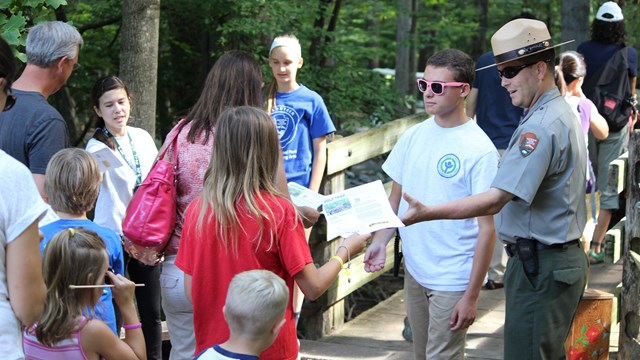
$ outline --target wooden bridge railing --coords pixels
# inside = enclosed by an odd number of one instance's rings
[[[419,114],[395,120],[374,129],[335,140],[327,144],[327,168],[324,187],[324,194],[332,194],[345,189],[345,170],[352,166],[389,152],[403,133],[410,127],[429,116],[425,114]],[[345,311],[344,298],[351,293],[392,268],[393,264],[393,246],[388,246],[386,269],[375,273],[365,273],[363,266],[364,253],[351,258],[351,283],[342,272],[339,277],[321,298],[314,302],[306,302],[303,308],[301,322],[307,339],[317,339],[329,333],[338,326],[343,324]],[[334,255],[340,243],[340,238],[327,239],[326,223],[318,223],[314,228],[310,241],[313,258],[316,264],[324,264]],[[388,191],[390,184],[386,184]]]
[[[634,130],[630,136],[628,151],[617,159],[610,163],[608,175],[608,191],[620,194],[626,189],[625,217],[608,230],[604,238],[605,263],[615,263],[622,259],[623,263],[622,281],[617,290],[618,304],[613,308],[612,323],[620,322],[619,346],[618,359],[640,359],[640,221],[638,217],[640,213],[640,131]]]
[[[626,179],[626,223],[624,227],[623,266],[622,284],[620,298],[620,314],[619,359],[640,359],[640,222],[638,218],[640,211],[640,131],[635,130],[631,135],[628,147],[628,157],[626,171],[621,172]]]

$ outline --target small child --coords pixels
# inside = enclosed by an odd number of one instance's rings
[[[248,360],[253,359],[258,360],[261,352],[272,344],[285,322],[284,315],[289,296],[289,291],[283,279],[268,270],[249,270],[236,275],[230,282],[225,305],[223,309],[224,317],[228,325],[230,333],[229,339],[223,344],[215,345],[199,354],[195,359],[204,360],[243,359]]]
[[[269,65],[272,71],[272,80],[266,91],[265,111],[275,120],[282,149],[287,182],[294,182],[308,188],[313,191],[318,192],[326,165],[326,151],[327,135],[336,131],[323,100],[321,96],[296,81],[297,72],[303,65],[300,42],[294,35],[288,34],[274,38],[269,53]],[[294,311],[297,322],[304,297],[297,287],[294,291]],[[307,242],[311,232],[311,227],[304,230]]]
[[[112,359],[146,359],[144,338],[133,301],[135,284],[121,275],[116,275],[108,271],[109,265],[107,250],[104,243],[95,232],[79,228],[70,228],[60,232],[51,239],[45,250],[43,262],[43,273],[47,291],[44,311],[37,324],[23,331],[23,345],[26,359],[66,360],[107,358]],[[97,304],[102,294],[106,281],[112,284],[114,297],[120,309],[124,321],[125,335],[124,342],[120,340],[104,322],[84,315],[87,307],[91,308]],[[86,288],[74,288],[74,286],[86,286]]]
[[[44,238],[40,245],[40,249],[42,253],[53,236],[62,230],[70,228],[81,227],[96,232],[105,243],[109,259],[109,267],[117,274],[124,275],[123,249],[120,238],[112,230],[98,225],[86,218],[87,211],[91,210],[97,198],[102,178],[96,161],[87,151],[77,148],[68,148],[59,151],[51,159],[46,170],[45,190],[51,206],[60,219],[41,227]],[[116,324],[116,318],[110,288],[104,288],[99,302],[95,309],[96,318],[103,320],[115,334],[119,334]]]

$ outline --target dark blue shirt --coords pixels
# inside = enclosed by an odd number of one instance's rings
[[[523,109],[513,105],[510,97],[506,89],[501,86],[501,80],[498,74],[496,66],[487,69],[476,71],[476,76],[473,87],[478,89],[478,93],[476,109],[476,119],[478,124],[485,132],[489,137],[497,149],[506,149],[513,133],[517,127],[522,116]],[[482,55],[476,63],[476,69],[493,64],[495,63],[493,52],[491,51]]]
[[[585,82],[587,82],[590,76],[606,63],[621,47],[617,44],[607,44],[590,40],[580,44],[576,50],[583,55],[587,68],[587,73],[585,77]],[[630,77],[637,77],[638,69],[638,58],[636,49],[627,46],[627,59],[628,65],[627,69]]]

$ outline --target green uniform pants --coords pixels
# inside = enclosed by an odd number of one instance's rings
[[[525,275],[522,264],[517,254],[509,258],[505,275],[506,315],[504,333],[504,360],[565,359],[564,342],[568,334],[574,316],[586,284],[588,261],[583,249],[575,244],[564,248],[558,248],[538,250],[539,274],[531,279]]]

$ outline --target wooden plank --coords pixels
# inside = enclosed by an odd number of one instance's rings
[[[373,129],[335,140],[327,144],[327,174],[331,175],[341,171],[349,167],[390,151],[393,147],[401,135],[409,128],[427,118],[427,114],[423,113],[395,120]]]
[[[609,164],[608,173],[607,192],[610,193],[620,194],[624,189],[626,185],[626,170],[628,159],[628,151]]]
[[[604,252],[605,250],[604,262],[612,264],[617,262],[621,258],[623,251],[626,217],[623,217],[619,222],[606,232],[603,242],[604,242]]]
[[[640,254],[640,228],[639,224],[640,212],[640,192],[638,167],[640,163],[640,131],[634,130],[630,137],[628,145],[628,168],[626,172],[628,179],[626,190],[626,214],[627,222],[625,226],[622,283],[622,289],[620,299],[620,311],[619,315],[620,325],[618,359],[640,359],[640,342],[638,342],[638,315],[640,311],[640,271],[630,258],[632,251]]]

